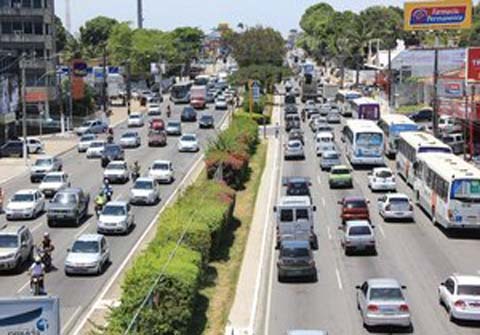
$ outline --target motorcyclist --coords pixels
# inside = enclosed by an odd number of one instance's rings
[[[113,143],[114,135],[114,133],[113,128],[109,127],[107,133],[107,142],[109,143]]]
[[[140,172],[141,168],[138,162],[139,161],[135,161],[131,168],[132,174],[132,176],[134,180],[138,178],[140,176]]]
[[[52,254],[54,250],[54,246],[52,242],[48,232],[44,232],[44,237],[41,244],[41,250],[43,254],[43,259],[41,259],[45,266],[47,268],[51,267],[52,263]]]
[[[42,262],[40,257],[36,256],[34,260],[34,262],[31,266],[29,270],[30,278],[30,286],[33,291],[33,280],[34,278],[38,278],[40,287],[40,292],[44,292],[44,282],[45,270],[45,266]]]
[[[107,201],[107,197],[105,193],[102,191],[96,196],[95,201],[95,209],[97,216],[98,216],[100,212],[101,212]]]
[[[302,121],[305,122],[306,115],[305,110],[302,110],[301,115]]]
[[[106,177],[104,180],[102,192],[106,197],[108,202],[109,201],[111,200],[112,193],[113,195],[113,190],[110,184],[109,185],[109,181]]]
[[[167,109],[166,114],[168,119],[171,115],[171,109],[170,105],[167,105]]]

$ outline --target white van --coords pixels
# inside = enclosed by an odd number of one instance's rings
[[[329,132],[320,132],[316,134],[315,139],[315,147],[317,156],[321,156],[324,152],[329,151],[333,151],[336,149],[335,146],[334,136],[333,133]]]
[[[451,116],[445,115],[441,115],[438,121],[438,127],[439,131],[443,134],[447,134],[455,132],[461,132],[462,130],[462,126],[460,122],[455,118]]]

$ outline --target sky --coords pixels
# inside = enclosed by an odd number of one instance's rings
[[[305,9],[320,1],[306,0],[143,0],[144,14],[144,27],[165,30],[170,30],[180,26],[196,26],[207,32],[219,23],[229,23],[231,27],[236,27],[239,22],[252,26],[259,24],[273,27],[285,35],[292,28],[298,28],[299,20]],[[73,33],[78,32],[79,27],[86,21],[99,15],[109,16],[121,21],[130,21],[136,25],[136,8],[137,0],[71,0],[71,21]],[[344,10],[348,9],[356,12],[370,6],[379,4],[379,0],[338,0],[336,1],[325,1],[338,10]],[[65,16],[65,0],[55,0],[56,13],[64,22]],[[403,0],[382,0],[381,5],[390,5],[403,6]]]

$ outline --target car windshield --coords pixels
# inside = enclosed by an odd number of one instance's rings
[[[280,252],[280,256],[283,257],[290,257],[294,258],[299,257],[307,257],[309,256],[309,252],[308,249],[304,248],[282,248]]]
[[[137,135],[138,134],[132,133],[126,133],[122,135],[122,138],[135,138]]]
[[[16,248],[18,245],[18,240],[17,236],[13,235],[0,235],[0,248]]]
[[[301,143],[296,141],[293,141],[288,143],[288,147],[293,148],[299,148],[301,147]]]
[[[158,108],[160,106],[157,104],[150,104],[149,107],[150,109],[154,108]]]
[[[168,122],[167,126],[170,127],[179,127],[180,125],[180,123],[178,122]]]
[[[97,241],[76,241],[73,246],[71,250],[71,252],[76,253],[98,253],[99,251],[99,245]]]
[[[107,167],[108,170],[124,170],[126,168],[124,164],[120,163],[112,163],[114,164],[109,164]]]
[[[193,136],[183,136],[182,139],[182,141],[196,141],[196,138]]]
[[[67,204],[70,203],[75,203],[76,201],[76,196],[73,194],[69,193],[65,193],[59,192],[61,193],[57,193],[53,199],[52,202],[57,203]]]
[[[149,181],[136,181],[135,186],[134,184],[134,189],[149,190],[153,189],[153,183]]]
[[[62,176],[60,175],[46,175],[43,180],[43,182],[62,182]]]
[[[141,115],[137,114],[132,114],[128,117],[131,119],[137,119],[141,118]]]
[[[293,210],[289,209],[284,209],[280,211],[280,221],[283,222],[289,222],[293,221]]]
[[[155,163],[153,166],[153,170],[169,170],[169,164],[165,163]]]
[[[39,159],[35,162],[35,166],[48,166],[52,164],[53,162],[53,160],[51,159]]]
[[[324,159],[338,159],[339,157],[340,156],[336,153],[324,153],[323,156]]]
[[[382,170],[376,173],[376,175],[377,177],[382,178],[389,178],[393,176],[392,172],[387,170]]]
[[[480,286],[478,285],[459,285],[457,289],[458,292],[456,293],[459,295],[465,295],[480,296]]]
[[[345,175],[350,174],[350,171],[348,169],[344,168],[335,168],[337,169],[332,169],[332,172],[330,172],[334,175]]]
[[[16,194],[15,193],[11,201],[16,202],[29,202],[33,201],[34,197],[33,194],[19,193]]]
[[[357,200],[355,201],[348,201],[346,204],[346,208],[351,209],[366,208],[367,206],[366,202],[363,200]]]
[[[203,117],[202,115],[202,120],[209,121],[213,119],[213,117],[209,115],[204,115]]]
[[[225,98],[221,97],[218,97],[217,100],[217,102],[225,102]]]
[[[85,135],[81,137],[80,141],[83,142],[91,141],[95,139],[95,136],[91,135]]]
[[[107,205],[104,209],[102,213],[103,215],[116,216],[122,216],[126,215],[125,207],[121,206]]]
[[[94,142],[89,146],[93,148],[99,147],[103,147],[104,145],[104,143],[102,142]]]
[[[352,236],[370,235],[371,233],[370,228],[367,226],[354,226],[349,229],[349,235]]]
[[[119,147],[115,146],[109,146],[105,148],[104,153],[106,155],[115,155],[120,152]]]
[[[393,287],[394,288],[372,288],[370,291],[370,300],[374,300],[389,301],[404,300],[403,295],[401,290],[402,289]]]

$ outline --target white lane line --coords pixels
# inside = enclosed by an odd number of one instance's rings
[[[332,238],[331,231],[329,226],[327,226],[327,231],[328,239],[331,240],[332,240]]]
[[[323,205],[321,206],[326,207],[326,202],[324,197],[321,198],[322,204]]]
[[[21,285],[23,286],[19,288],[16,293],[19,294],[30,285],[30,281],[28,281],[23,285]]]
[[[75,310],[71,317],[68,320],[62,328],[61,330],[61,334],[65,334],[66,331],[70,325],[76,317],[77,315],[81,310],[82,309],[81,306],[78,306]]]
[[[386,235],[381,225],[378,225],[378,228],[381,234],[385,239],[386,237]]]
[[[317,176],[317,181],[320,185],[321,183],[321,177],[319,176]]]
[[[39,223],[31,229],[30,230],[32,233],[36,231],[37,230],[42,227],[45,222],[42,220],[43,221]]]
[[[336,268],[336,275],[338,286],[340,290],[343,290],[343,286],[341,277],[340,272],[338,268]]]

